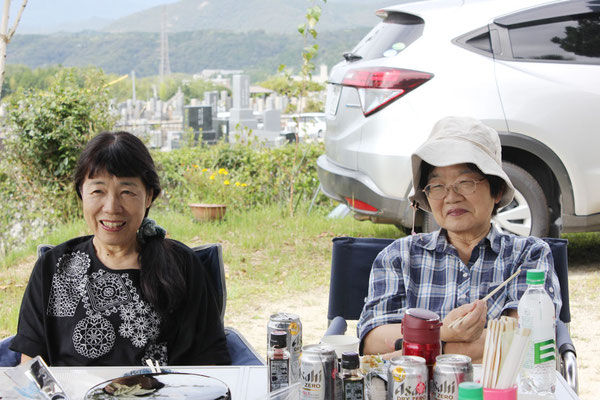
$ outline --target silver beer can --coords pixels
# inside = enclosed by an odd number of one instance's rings
[[[287,332],[287,348],[290,353],[290,384],[300,381],[300,357],[302,350],[302,327],[299,316],[295,314],[281,312],[271,315],[267,327],[267,349],[269,346],[272,332],[282,330]]]
[[[333,348],[325,345],[308,345],[303,348],[302,353],[300,367],[301,384],[300,389],[300,400],[336,400],[336,385],[338,384],[337,357]],[[342,394],[339,389],[337,394]]]
[[[473,368],[471,358],[465,355],[453,354],[444,354],[436,357],[436,360],[433,371],[433,378],[431,388],[432,396],[432,400],[458,400],[458,394],[459,384],[463,382],[473,382]]]
[[[429,400],[428,393],[428,369],[424,358],[416,356],[399,356],[391,359],[388,371],[388,400]]]

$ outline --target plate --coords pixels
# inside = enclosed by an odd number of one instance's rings
[[[191,373],[165,372],[163,373],[149,373],[124,376],[103,382],[90,389],[83,399],[87,400],[122,399],[150,399],[154,398],[167,399],[226,400],[231,400],[231,394],[227,384],[215,378],[203,375]]]

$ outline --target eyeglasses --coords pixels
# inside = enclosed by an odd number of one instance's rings
[[[455,193],[462,195],[469,195],[473,193],[476,189],[476,184],[486,179],[478,179],[462,180],[450,185],[436,184],[429,184],[422,190],[426,195],[429,199],[438,200],[442,200],[449,192],[451,186]]]

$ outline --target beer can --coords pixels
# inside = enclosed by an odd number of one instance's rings
[[[302,327],[299,316],[295,314],[281,312],[271,315],[267,327],[267,349],[271,341],[271,336],[272,332],[282,330],[287,332],[287,348],[290,353],[290,384],[297,383],[300,379],[300,357],[302,350]]]
[[[417,356],[399,356],[391,359],[388,371],[388,400],[428,400],[428,370],[425,359]]]
[[[444,354],[436,357],[436,362],[433,371],[433,378],[431,388],[432,396],[432,400],[458,400],[458,389],[460,382],[473,382],[473,368],[470,357],[464,355],[454,354]]]
[[[301,357],[300,370],[301,381],[300,394],[300,399],[305,400],[332,400],[336,399],[336,387],[338,384],[337,357],[335,351],[332,347],[324,345],[308,345],[303,348]]]

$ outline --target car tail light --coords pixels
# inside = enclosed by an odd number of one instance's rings
[[[363,115],[368,116],[382,109],[397,99],[418,87],[432,78],[433,74],[418,71],[402,69],[382,67],[374,67],[376,68],[354,69],[347,72],[342,82],[342,85],[357,88],[361,104]]]
[[[345,198],[349,206],[356,209],[364,211],[372,212],[376,212],[379,210],[378,209],[365,202],[352,198],[347,197]]]

